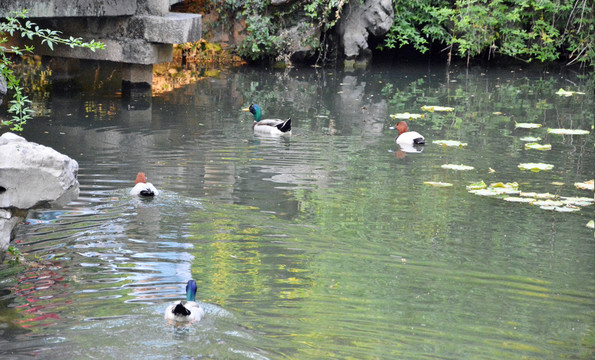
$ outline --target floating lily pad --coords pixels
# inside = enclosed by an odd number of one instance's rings
[[[559,206],[563,206],[565,205],[563,201],[557,200],[548,199],[544,200],[535,200],[533,203],[534,205],[539,206],[553,206],[551,207]]]
[[[547,131],[548,134],[567,135],[588,135],[590,132],[588,130],[574,129],[553,128],[552,128],[548,128]]]
[[[590,220],[586,225],[587,227],[591,229],[595,229],[595,222],[594,220]]]
[[[515,128],[533,129],[542,127],[542,124],[534,123],[516,123],[515,121]]]
[[[472,190],[478,190],[487,188],[487,187],[486,183],[482,180],[481,181],[473,183],[470,184],[466,186],[467,191]]]
[[[592,205],[595,201],[593,198],[581,197],[561,197],[562,200],[564,204],[569,205],[580,206],[578,207],[584,206],[588,206]]]
[[[584,92],[572,91],[568,91],[561,88],[556,92],[557,95],[562,96],[568,97],[576,95],[582,95],[586,94]]]
[[[476,195],[483,196],[496,196],[501,195],[501,194],[492,189],[480,189],[478,190],[470,190],[469,192]]]
[[[542,163],[522,163],[517,166],[522,170],[529,170],[535,172],[541,171],[544,170],[550,170],[554,168],[554,165]]]
[[[529,142],[536,142],[541,140],[541,138],[539,137],[526,136],[519,139],[520,141]]]
[[[569,206],[540,206],[540,208],[544,210],[548,210],[560,212],[573,212],[580,211],[580,209],[575,207]]]
[[[578,189],[594,191],[595,185],[594,187],[595,181],[593,178],[592,180],[591,180],[584,182],[578,182],[574,183],[574,186]]]
[[[530,203],[534,202],[536,200],[532,198],[522,197],[505,197],[507,198],[503,198],[503,200],[511,202]]]
[[[552,147],[551,144],[541,144],[534,142],[530,143],[527,143],[524,145],[525,149],[532,149],[545,151],[546,150],[551,150]]]
[[[453,184],[445,182],[441,182],[425,181],[424,184],[433,186],[438,187],[452,187],[453,185]]]
[[[496,192],[500,195],[507,194],[520,194],[520,191],[518,189],[518,183],[515,182],[511,183],[505,183],[499,182],[497,183],[493,183],[489,185],[488,189],[491,189]]]
[[[445,164],[441,166],[442,168],[447,169],[461,171],[467,171],[475,169],[473,168],[475,167],[465,165]]]
[[[444,147],[464,147],[468,145],[467,143],[459,142],[461,141],[451,140],[436,140],[431,143],[435,144],[440,145]]]
[[[422,106],[422,110],[430,112],[450,112],[454,111],[454,108],[452,107],[434,106]]]
[[[559,196],[548,193],[544,193],[526,192],[521,192],[519,195],[523,197],[526,197],[538,199],[553,199],[558,197]]]
[[[423,114],[401,113],[398,113],[396,114],[390,114],[390,117],[393,119],[410,120],[423,118],[426,116]]]

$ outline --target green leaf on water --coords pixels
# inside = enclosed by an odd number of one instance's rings
[[[534,123],[519,123],[515,122],[515,128],[533,129],[542,127],[542,124]]]
[[[595,222],[594,220],[590,220],[586,225],[587,227],[591,229],[595,229]]]
[[[461,148],[466,146],[468,145],[467,143],[463,143],[459,141],[453,140],[435,140],[431,143],[436,144],[445,147],[457,147]]]
[[[540,206],[541,209],[546,210],[550,210],[560,212],[575,212],[580,211],[580,209],[575,207],[569,206]]]
[[[390,114],[389,116],[393,119],[409,120],[418,119],[424,118],[425,116],[426,115],[422,114],[402,113],[399,113],[395,114]]]
[[[517,182],[504,183],[500,182],[495,182],[497,183],[492,183],[488,186],[490,187],[493,188],[504,188],[517,190],[519,185]]]
[[[469,192],[475,195],[484,196],[493,196],[502,195],[493,189],[479,189],[477,190],[470,190]]]
[[[541,144],[534,142],[530,143],[527,143],[524,145],[525,149],[532,149],[545,151],[546,150],[551,150],[552,147],[551,144]]]
[[[521,192],[519,195],[523,197],[526,197],[538,199],[553,199],[558,197],[559,196],[548,193],[525,192],[524,192]]]
[[[461,171],[467,171],[475,169],[473,168],[475,167],[464,165],[449,164],[445,164],[441,166],[442,168],[447,169]]]
[[[452,107],[434,106],[422,106],[422,110],[430,112],[450,112],[454,111],[454,108]]]
[[[556,92],[557,95],[562,96],[568,97],[576,95],[582,95],[586,94],[584,92],[572,91],[568,91],[561,88]]]
[[[565,135],[588,135],[590,132],[588,130],[574,129],[553,128],[552,128],[548,128],[547,131],[548,134]]]
[[[575,182],[574,185],[577,189],[594,191],[595,187],[595,180],[594,179],[584,182]]]
[[[545,170],[550,170],[554,168],[554,165],[542,163],[522,163],[517,166],[522,170],[529,170],[533,172],[537,172]]]
[[[470,184],[466,186],[467,191],[472,190],[477,190],[484,189],[488,186],[486,184],[482,179],[481,181],[473,183]]]
[[[526,136],[519,139],[520,141],[529,142],[536,142],[541,140],[541,138],[539,137]]]
[[[565,205],[563,201],[559,200],[546,199],[544,200],[535,200],[533,203],[533,205],[538,206],[551,206],[549,207],[563,206]]]
[[[452,187],[453,185],[452,183],[442,182],[425,181],[424,184],[433,186],[438,187]]]
[[[561,197],[562,200],[564,204],[569,205],[578,206],[578,207],[594,205],[593,204],[595,201],[595,199],[587,197]]]
[[[532,203],[533,202],[536,200],[534,198],[520,197],[506,197],[502,199],[509,202]]]

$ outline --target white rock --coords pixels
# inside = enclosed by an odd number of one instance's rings
[[[28,141],[21,137],[12,133],[5,133],[0,138],[0,263],[2,262],[11,240],[14,236],[16,227],[26,216],[28,209],[36,207],[61,206],[78,197],[79,189],[79,184],[77,180],[78,168],[78,162],[58,152],[51,148]]]
[[[23,138],[12,133],[5,133],[0,138],[0,208],[12,208],[25,209],[56,204],[60,205],[78,195],[78,164],[75,160],[48,147],[27,141]]]

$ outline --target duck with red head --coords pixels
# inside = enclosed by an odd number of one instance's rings
[[[147,178],[145,172],[138,172],[136,180],[136,184],[131,190],[129,194],[144,197],[150,197],[157,196],[159,193],[157,189],[151,183],[147,182]]]
[[[417,149],[410,152],[420,152],[419,147],[425,145],[425,139],[422,135],[417,132],[413,131],[409,131],[407,123],[405,121],[401,121],[395,126],[389,128],[392,129],[396,129],[400,132],[395,141],[400,146],[403,151],[407,151],[407,149]]]

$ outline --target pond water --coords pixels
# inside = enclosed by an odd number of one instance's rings
[[[519,68],[491,69],[404,65],[378,66],[372,70],[298,69],[279,71],[243,68],[225,71],[146,100],[122,101],[115,84],[67,89],[55,85],[51,94],[37,97],[35,105],[40,116],[26,126],[23,137],[59,150],[79,161],[80,198],[62,209],[35,210],[19,229],[15,245],[34,265],[0,265],[0,358],[229,359],[484,359],[555,358],[590,359],[595,356],[595,268],[594,231],[585,225],[593,218],[593,203],[562,212],[470,193],[465,187],[472,183],[518,183],[519,191],[594,199],[592,191],[575,188],[575,183],[593,179],[593,93],[580,74],[532,71]],[[180,329],[164,323],[163,312],[170,302],[184,297],[185,282],[192,277],[198,284],[197,298],[207,313],[199,324]],[[251,103],[260,103],[266,117],[292,118],[294,135],[289,138],[258,138],[251,133],[252,115],[239,110]],[[393,113],[423,113],[426,117],[408,121],[411,129],[424,134],[427,143],[422,153],[404,153],[396,146]],[[127,195],[139,170],[163,193],[148,202]],[[549,135],[547,128],[588,129],[590,135]],[[554,164],[551,170],[535,172],[518,169],[521,162]],[[551,144],[551,150],[525,149],[526,136],[540,137],[539,144]],[[454,107],[452,112],[423,112],[424,104]],[[442,147],[434,140],[456,140],[468,144],[462,147]],[[460,171],[441,168],[446,164],[473,166],[472,170]],[[555,94],[560,88],[588,93],[563,96]],[[539,123],[541,129],[518,128],[514,123]],[[448,182],[452,187],[435,187],[424,182]]]

